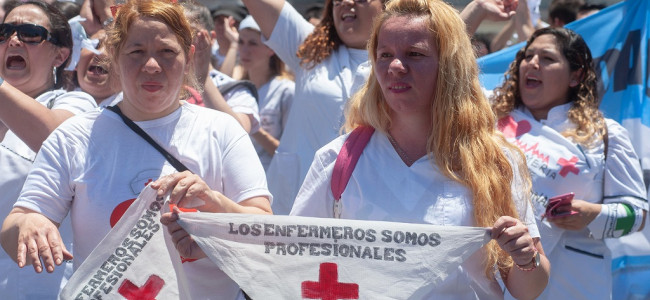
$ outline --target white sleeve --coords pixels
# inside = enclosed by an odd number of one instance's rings
[[[75,149],[80,149],[73,140],[64,133],[59,126],[44,142],[37,155],[32,168],[28,175],[20,195],[14,206],[27,208],[39,212],[55,222],[60,223],[65,218],[71,206],[74,194],[74,188],[71,182],[70,169],[71,163],[77,153]]]
[[[643,176],[639,159],[633,147],[626,129],[616,122],[612,120],[607,119],[608,133],[608,148],[603,180],[604,188],[603,203],[626,203],[648,211],[647,194],[643,180]]]
[[[249,90],[243,87],[237,88],[223,95],[227,103],[232,109],[236,113],[246,114],[251,116],[251,133],[258,132],[260,125],[259,108],[256,100]]]
[[[333,218],[334,198],[330,187],[334,161],[325,165],[322,159],[325,152],[322,148],[316,154],[309,170],[294,202],[290,215],[297,216],[305,216],[314,217]]]
[[[78,91],[71,91],[63,94],[57,97],[54,101],[53,105],[50,109],[55,109],[66,110],[76,115],[77,114],[89,111],[97,108],[97,104],[94,98],[88,94],[84,92]]]
[[[268,40],[262,37],[262,41],[269,47],[295,72],[301,69],[300,64],[300,60],[296,54],[299,47],[310,33],[314,30],[314,26],[303,18],[291,5],[288,0],[285,2],[275,26]]]
[[[261,163],[258,158],[257,154],[248,135],[234,119],[228,116],[229,120],[228,127],[225,131],[228,136],[226,138],[228,141],[223,152],[222,162],[223,166],[222,172],[223,188],[223,194],[230,199],[237,203],[258,196],[267,196],[272,203],[272,196],[268,190],[265,173]]]

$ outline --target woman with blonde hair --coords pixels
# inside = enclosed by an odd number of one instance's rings
[[[430,0],[395,0],[387,3],[384,12],[376,18],[369,44],[369,53],[372,71],[367,82],[351,100],[345,127],[347,131],[374,130],[353,171],[346,188],[337,201],[330,189],[334,166],[342,146],[350,134],[338,138],[319,150],[292,209],[291,215],[421,223],[454,226],[475,226],[490,227],[495,240],[473,255],[438,287],[422,292],[424,300],[445,297],[459,299],[498,299],[503,297],[503,292],[495,278],[497,269],[510,293],[521,299],[533,299],[543,290],[548,279],[549,270],[529,202],[529,184],[520,150],[509,144],[495,129],[495,119],[479,85],[477,65],[465,24],[454,9],[442,1]]]
[[[367,43],[371,33],[372,21],[383,9],[386,0],[325,0],[323,17],[318,25],[314,26],[308,22],[285,0],[242,0],[259,25],[266,44],[288,65],[295,75],[296,87],[294,100],[285,131],[267,172],[270,190],[274,196],[273,211],[277,214],[289,214],[295,197],[314,157],[315,151],[339,135],[341,127],[344,123],[344,108],[353,94],[366,79],[369,71],[368,64]],[[514,12],[509,12],[511,0],[473,0],[463,11],[468,30],[474,31],[482,19],[508,18]]]
[[[2,227],[1,242],[8,254],[22,267],[33,263],[34,270],[53,270],[71,256],[62,244],[57,226],[69,212],[71,218],[74,240],[74,268],[78,268],[115,224],[114,214],[123,212],[122,207],[130,205],[147,184],[157,190],[159,195],[170,193],[171,201],[181,207],[199,203],[197,210],[218,212],[270,214],[270,194],[267,189],[263,169],[247,134],[234,118],[222,112],[193,105],[184,101],[183,86],[193,84],[191,63],[194,52],[192,30],[179,3],[165,0],[130,0],[116,10],[115,22],[107,31],[105,46],[123,88],[123,100],[114,106],[71,119],[58,128],[45,140],[19,198]],[[194,299],[234,299],[239,291],[238,285],[206,258],[182,264]],[[135,132],[137,126],[154,140],[151,144]],[[170,156],[191,171],[182,171]],[[152,145],[157,144],[169,154],[165,156]],[[220,291],[216,295],[211,288]]]
[[[548,286],[540,299],[612,299],[611,254],[605,242],[606,238],[617,238],[643,229],[648,206],[640,164],[626,130],[614,120],[604,118],[598,107],[597,78],[590,50],[580,35],[566,28],[545,28],[536,31],[516,56],[505,76],[504,84],[495,90],[494,110],[499,118],[499,128],[510,141],[524,151],[531,176],[533,193],[532,201],[538,226],[553,268]],[[551,198],[562,195],[566,201],[553,207]]]

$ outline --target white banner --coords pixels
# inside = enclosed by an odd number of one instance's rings
[[[413,297],[423,287],[439,284],[464,261],[491,238],[486,228],[440,226],[386,222],[284,216],[196,213],[181,213],[179,222],[195,239],[207,255],[253,299],[407,299]]]
[[[84,262],[75,272],[59,296],[60,299],[127,299],[131,300],[140,299],[189,299],[187,290],[183,289],[186,285],[182,282],[183,276],[176,276],[175,268],[182,271],[182,267],[174,268],[174,264],[181,266],[180,257],[172,244],[167,251],[166,240],[170,237],[165,228],[160,222],[160,215],[165,205],[163,197],[156,197],[156,190],[146,187],[113,228],[96,247]]]
[[[435,226],[433,225],[300,217],[189,212],[180,214],[179,222],[196,240],[212,261],[237,283],[254,299],[342,299],[417,298],[418,290],[440,283],[466,259],[491,239],[487,228]],[[159,220],[162,209],[168,207],[152,188],[146,187],[115,226],[74,274],[60,295],[61,299],[191,299],[190,291],[196,288],[185,276],[178,253],[169,240],[169,234]],[[219,291],[211,293],[218,297]]]

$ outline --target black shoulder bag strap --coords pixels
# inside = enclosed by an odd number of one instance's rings
[[[218,88],[221,94],[224,95],[236,88],[241,87],[248,89],[258,103],[258,94],[256,86],[250,81],[248,80],[234,80],[236,81],[231,81],[224,84],[218,86]]]
[[[119,107],[117,105],[113,106],[105,107],[112,111],[121,117],[124,123],[131,129],[145,140],[151,145],[166,158],[166,159],[177,171],[182,172],[187,170],[190,171],[187,167],[168,152],[157,143],[141,128],[130,119],[122,113]]]

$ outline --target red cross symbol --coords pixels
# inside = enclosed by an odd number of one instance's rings
[[[340,299],[358,299],[358,284],[352,283],[342,283],[338,282],[338,277],[337,264],[333,263],[320,263],[319,282],[307,281],[302,282],[302,297],[309,299],[335,300]]]
[[[567,161],[566,159],[562,158],[558,159],[558,164],[562,167],[559,173],[562,177],[566,177],[567,176],[569,172],[573,173],[577,175],[579,173],[579,169],[575,167],[575,165],[578,161],[577,157],[573,156],[570,160]]]
[[[138,287],[127,279],[121,284],[118,290],[119,294],[126,298],[128,300],[154,300],[164,285],[165,284],[164,280],[159,277],[155,275],[151,275],[146,282],[142,287]]]

